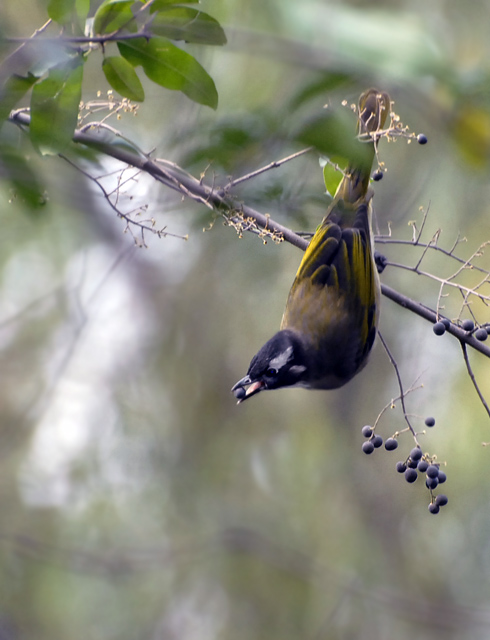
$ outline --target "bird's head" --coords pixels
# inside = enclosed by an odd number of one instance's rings
[[[275,334],[258,352],[252,359],[246,376],[237,382],[232,389],[239,403],[253,396],[261,391],[286,387],[299,386],[308,387],[308,367],[305,349],[301,340],[297,334],[290,330],[282,330]]]

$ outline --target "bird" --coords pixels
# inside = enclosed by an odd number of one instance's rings
[[[373,193],[369,185],[379,132],[383,129],[391,104],[388,93],[370,88],[359,97],[357,109],[357,137],[369,147],[363,160],[350,160],[324,218],[314,234],[305,252],[290,290],[279,331],[265,343],[252,359],[247,374],[231,388],[239,404],[262,391],[294,387],[328,390],[342,387],[364,368],[376,338],[380,307],[380,282],[375,260],[371,224],[371,201]]]

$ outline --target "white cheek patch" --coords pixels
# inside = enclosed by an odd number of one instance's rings
[[[302,365],[293,365],[288,371],[294,375],[298,375],[302,373],[306,370],[306,367]]]
[[[275,369],[279,370],[286,365],[289,360],[291,360],[293,352],[293,347],[289,346],[286,350],[281,353],[274,358],[269,361],[269,366]]]

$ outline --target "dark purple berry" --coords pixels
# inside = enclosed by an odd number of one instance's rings
[[[433,331],[437,336],[441,336],[446,332],[446,328],[443,322],[436,322],[433,326]]]
[[[377,435],[375,435],[372,439],[371,441],[375,448],[378,448],[382,446],[383,442],[383,440],[381,436]]]
[[[398,442],[397,439],[390,437],[385,442],[385,448],[387,451],[391,451],[395,450],[398,446]]]
[[[422,145],[423,145],[427,144],[428,140],[426,136],[423,134],[418,134],[417,137],[417,142]]]
[[[245,397],[246,393],[246,390],[242,387],[240,388],[239,388],[234,391],[234,395],[237,400],[241,400]]]
[[[374,257],[377,270],[380,275],[383,272],[386,267],[388,263],[388,259],[382,254],[377,251],[374,252]]]
[[[426,485],[429,489],[433,490],[437,487],[439,483],[437,477],[435,478],[428,477],[426,480]]]
[[[407,467],[405,462],[401,461],[398,461],[396,465],[396,469],[398,473],[403,473],[406,471]]]
[[[435,465],[430,465],[427,470],[426,473],[429,478],[434,478],[438,477],[439,472],[439,468]]]
[[[427,476],[430,477],[435,478],[433,477],[438,477],[439,471],[439,465],[432,463],[431,465],[430,463],[426,471]]]
[[[407,461],[407,467],[413,469],[417,469],[418,465],[418,462],[410,458]]]
[[[425,420],[425,425],[428,427],[433,427],[435,424],[435,419],[432,417],[427,417]]]
[[[408,468],[405,472],[405,479],[408,483],[412,483],[416,481],[418,476],[417,471],[414,469]]]
[[[418,471],[423,473],[426,472],[427,469],[429,465],[427,461],[425,460],[420,460],[418,463],[417,467]]]
[[[362,447],[362,451],[366,454],[371,454],[374,450],[374,446],[372,442],[371,441],[367,441],[363,443]]]
[[[446,472],[441,471],[440,470],[437,477],[440,485],[441,484],[447,481],[447,477],[445,473]]]
[[[444,506],[448,503],[448,499],[446,495],[442,494],[441,494],[437,496],[436,495],[435,504],[440,507]]]
[[[449,329],[451,323],[449,319],[447,318],[441,317],[440,320],[444,325],[446,329]]]
[[[367,425],[362,428],[362,435],[366,438],[370,438],[373,432],[373,428],[369,425]]]
[[[378,170],[373,173],[372,178],[374,181],[378,181],[382,180],[384,174],[383,173],[381,170]]]
[[[420,447],[415,447],[417,448],[412,449],[410,453],[410,458],[414,461],[418,462],[422,457],[422,451]]]
[[[435,503],[431,503],[428,507],[430,513],[435,514],[439,513],[440,507]]]
[[[486,340],[488,336],[487,331],[485,328],[479,328],[474,334],[475,338],[480,341],[484,341]]]
[[[473,320],[469,319],[465,319],[462,323],[462,329],[468,332],[473,331],[475,325],[474,324]]]

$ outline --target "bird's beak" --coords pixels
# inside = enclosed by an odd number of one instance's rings
[[[259,381],[253,382],[248,374],[244,377],[235,384],[231,390],[235,395],[238,404],[258,393],[266,387],[263,381]],[[245,387],[249,387],[246,390]]]

